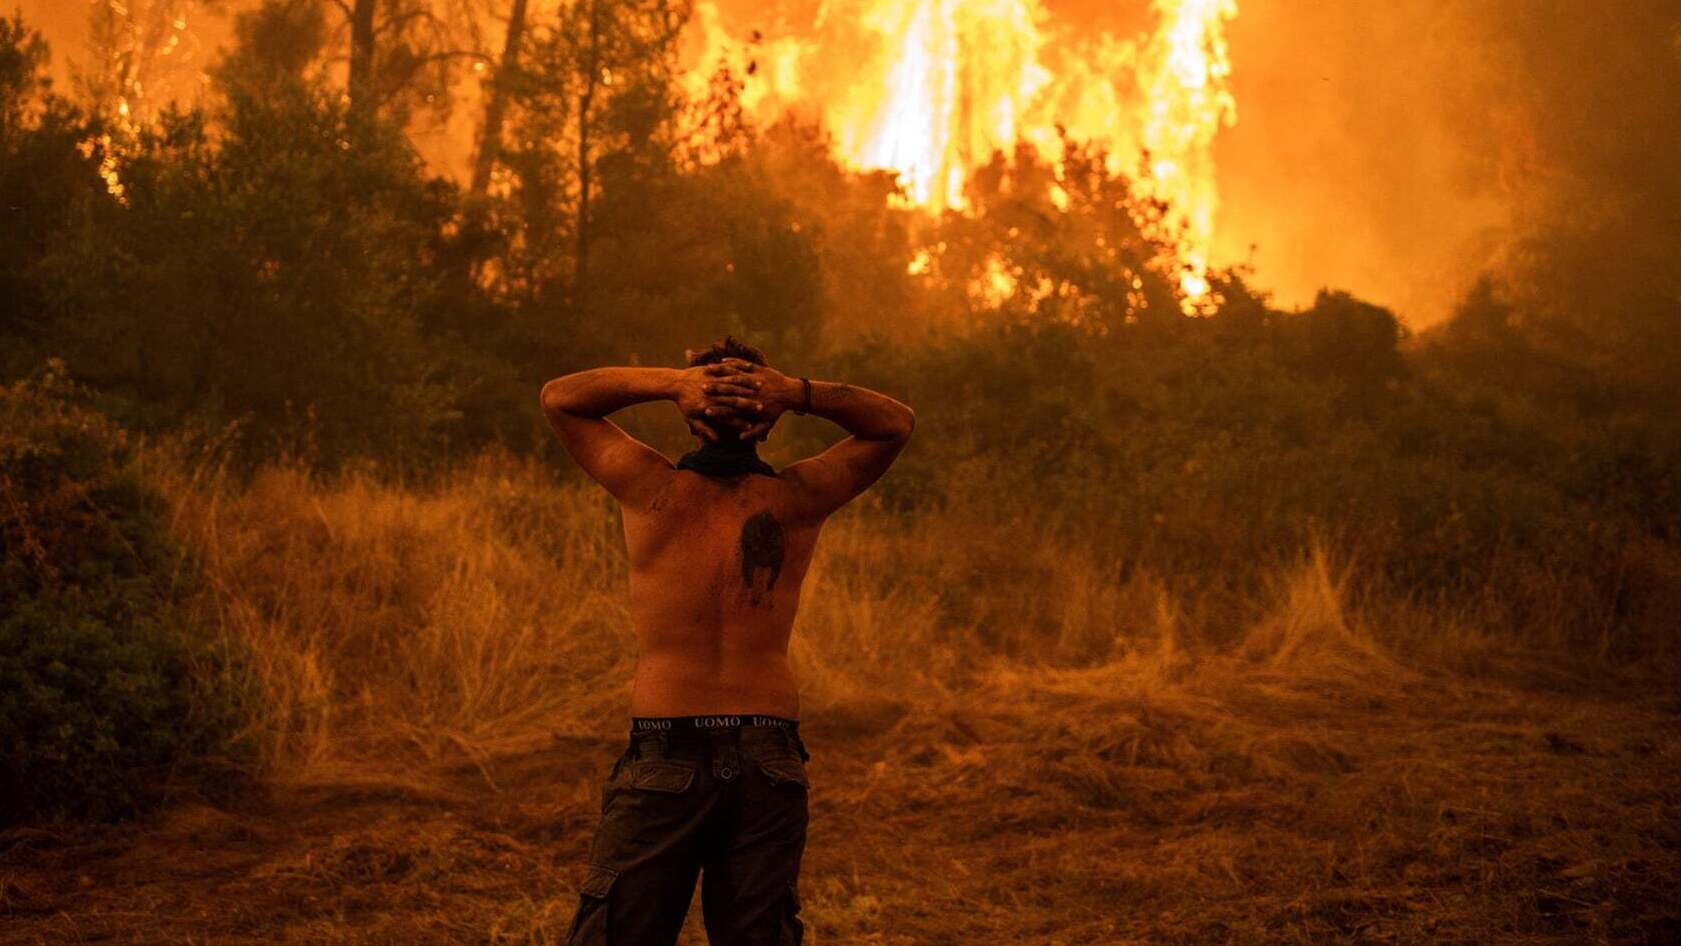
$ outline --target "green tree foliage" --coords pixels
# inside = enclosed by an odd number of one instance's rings
[[[1104,152],[1065,139],[1060,176],[1025,143],[1007,158],[1000,153],[967,184],[970,213],[947,213],[924,241],[925,268],[955,320],[966,321],[965,312],[989,321],[997,317],[990,309],[1041,322],[1065,322],[1104,332],[1134,323],[1170,324],[1180,320],[1180,297],[1172,281],[1173,252],[1151,229],[1162,208],[1135,197],[1129,178],[1107,172]]]
[[[593,217],[590,203],[600,194],[603,162],[619,164],[621,179],[638,168],[658,169],[670,159],[676,96],[676,40],[687,17],[687,6],[670,0],[574,0],[529,26],[529,52],[497,79],[508,98],[508,140],[501,149],[511,200],[503,216],[515,264],[502,272],[518,293],[552,300],[574,300],[587,294],[580,285],[587,276]]]
[[[372,450],[395,453],[433,440],[455,416],[439,358],[421,342],[418,324],[433,292],[428,264],[452,191],[424,180],[406,142],[396,128],[384,124],[361,135],[353,148],[347,110],[337,95],[300,75],[297,68],[319,19],[247,24],[244,37],[267,39],[261,50],[241,46],[217,76],[223,98],[213,142],[203,114],[171,114],[127,148],[115,166],[125,198],[84,190],[34,268],[47,295],[52,338],[79,376],[122,400],[130,418],[149,428],[193,418],[216,424],[248,418],[262,432],[294,442],[307,435],[328,458]]]
[[[1285,360],[1311,377],[1336,384],[1338,405],[1372,415],[1384,409],[1385,392],[1394,388],[1407,372],[1398,345],[1407,335],[1396,316],[1383,308],[1366,303],[1345,292],[1320,292],[1312,307],[1298,317],[1278,323],[1282,327],[1280,343]]]
[[[933,216],[895,201],[892,175],[844,169],[820,131],[790,119],[759,129],[741,120],[740,82],[724,68],[697,100],[677,80],[675,41],[688,7],[672,0],[584,0],[527,9],[520,52],[497,72],[501,139],[481,190],[465,193],[418,162],[395,104],[353,118],[332,54],[336,16],[319,4],[272,0],[238,20],[238,41],[216,74],[217,102],[203,113],[173,114],[126,142],[40,84],[43,51],[16,19],[0,35],[0,209],[22,225],[0,231],[1,365],[10,378],[57,353],[125,420],[148,429],[243,420],[250,457],[311,437],[325,460],[365,456],[431,463],[497,440],[516,449],[554,450],[531,403],[542,379],[601,362],[676,363],[682,350],[732,331],[768,348],[775,363],[881,387],[918,407],[918,438],[874,495],[905,510],[962,502],[981,515],[1035,522],[1112,553],[1119,574],[1144,557],[1218,600],[1242,601],[1278,555],[1317,531],[1361,548],[1364,579],[1518,627],[1544,606],[1567,614],[1580,641],[1639,640],[1629,629],[1653,624],[1662,571],[1625,550],[1681,540],[1681,450],[1668,376],[1675,241],[1650,241],[1674,188],[1626,146],[1546,138],[1585,193],[1609,194],[1603,211],[1528,229],[1527,261],[1477,288],[1445,327],[1413,337],[1393,312],[1330,289],[1300,312],[1277,309],[1242,270],[1213,271],[1205,315],[1186,316],[1169,207],[1142,199],[1101,150],[1069,139],[1055,164],[1027,148],[995,156],[969,181],[966,210]],[[833,431],[795,417],[772,444],[788,456],[817,447]],[[635,432],[673,451],[683,432],[632,419]],[[378,8],[420,22],[432,6],[407,1]],[[1671,104],[1627,106],[1661,129]],[[1515,50],[1544,47],[1524,18]],[[1607,170],[1639,164],[1624,186]]]
[[[820,318],[813,337],[805,340],[809,350],[829,350],[854,346],[872,334],[910,342],[920,336],[918,320],[906,316],[926,309],[927,294],[919,291],[907,270],[920,221],[914,212],[892,209],[888,200],[898,187],[886,172],[857,173],[843,168],[834,160],[829,142],[819,129],[788,117],[760,133],[737,153],[747,179],[769,190],[789,207],[788,227],[809,242],[817,261],[816,285],[800,288],[816,300]],[[762,326],[772,328],[780,313],[771,310],[748,313],[756,327],[743,330],[756,338]],[[781,339],[765,338],[775,348]]]
[[[162,501],[145,487],[128,462],[129,450],[124,433],[85,405],[85,396],[64,380],[56,364],[42,376],[0,388],[0,823],[59,817],[122,818],[156,799],[171,777],[224,775],[237,771],[242,752],[234,742],[242,712],[238,694],[220,685],[227,656],[184,619],[178,605],[188,573],[164,527]]]
[[[97,125],[64,100],[51,94],[44,73],[48,50],[43,41],[16,16],[0,19],[0,366],[0,377],[16,378],[32,370],[49,351],[53,329],[45,320],[45,289],[34,270],[51,236],[65,227],[74,205],[92,194],[104,192],[93,151],[83,145],[96,137]]]
[[[27,117],[33,95],[44,82],[42,72],[48,57],[48,49],[40,36],[27,28],[18,13],[9,18],[0,18],[0,134],[9,137],[21,128]]]

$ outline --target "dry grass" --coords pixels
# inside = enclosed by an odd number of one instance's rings
[[[1408,601],[1355,602],[1346,568],[1324,547],[1282,558],[1275,583],[1240,628],[1200,628],[1166,579],[1136,565],[1123,571],[1017,525],[952,514],[903,523],[864,507],[827,526],[795,643],[814,778],[812,839],[802,883],[811,943],[1540,943],[1681,941],[1681,704],[1671,692],[1631,697]],[[488,459],[427,490],[392,487],[359,473],[323,485],[292,468],[267,470],[246,487],[154,455],[151,472],[175,500],[175,528],[200,554],[211,587],[202,605],[255,656],[248,669],[270,709],[257,723],[271,790],[233,810],[186,805],[149,824],[62,834],[13,833],[0,848],[0,942],[560,943],[564,940],[602,774],[621,738],[632,649],[622,603],[624,561],[611,508],[595,491],[552,484],[541,470]],[[693,915],[683,942],[704,942]]]
[[[211,592],[202,603],[219,627],[253,656],[248,671],[268,713],[256,723],[264,761],[276,775],[305,777],[316,768],[416,752],[429,758],[461,750],[470,754],[506,749],[565,725],[609,715],[617,694],[608,683],[624,677],[632,655],[622,595],[623,556],[608,502],[587,490],[541,488],[532,469],[481,462],[437,489],[404,490],[355,473],[323,486],[298,467],[264,469],[244,488],[232,488],[222,471],[156,459],[154,476],[174,499],[174,530],[198,555]]]

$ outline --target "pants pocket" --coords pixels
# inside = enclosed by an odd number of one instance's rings
[[[591,865],[580,888],[580,901],[566,940],[566,946],[609,946],[610,893],[618,875],[617,871],[603,866]]]
[[[697,767],[689,763],[659,760],[643,760],[630,763],[623,778],[623,785],[629,788],[673,794],[680,794],[688,790],[693,783]]]
[[[797,757],[774,757],[758,761],[760,767],[774,786],[797,786],[802,789],[808,788],[809,784],[804,765]]]

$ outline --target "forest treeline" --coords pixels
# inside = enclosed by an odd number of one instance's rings
[[[241,15],[202,105],[136,118],[97,80],[65,93],[47,83],[48,49],[21,16],[0,19],[0,799],[12,817],[120,815],[144,806],[164,776],[197,766],[242,772],[313,724],[290,709],[338,705],[291,686],[286,653],[302,667],[362,634],[467,633],[432,597],[392,610],[421,534],[469,547],[468,527],[403,524],[383,490],[440,490],[428,506],[502,523],[521,555],[552,548],[581,577],[570,543],[609,524],[587,493],[539,484],[521,458],[573,479],[535,408],[544,379],[601,363],[679,364],[683,350],[733,332],[788,370],[870,384],[917,407],[916,441],[855,515],[861,529],[833,579],[883,602],[913,600],[921,640],[956,634],[988,654],[1063,664],[1110,660],[1152,626],[1184,648],[1232,646],[1278,596],[1277,582],[1304,549],[1327,550],[1347,570],[1346,601],[1388,646],[1463,656],[1483,644],[1566,655],[1579,664],[1674,667],[1681,559],[1681,178],[1665,169],[1681,95],[1637,96],[1595,118],[1604,134],[1545,134],[1535,146],[1569,149],[1574,170],[1523,215],[1503,266],[1477,283],[1445,324],[1416,334],[1387,309],[1329,289],[1302,311],[1280,310],[1243,268],[1212,272],[1213,295],[1187,307],[1173,249],[1172,208],[1144,200],[1090,143],[1069,140],[1054,166],[1029,149],[998,155],[969,182],[967,212],[932,216],[897,199],[891,176],[840,167],[818,128],[743,120],[740,77],[721,67],[701,93],[681,80],[676,42],[689,10],[671,0],[592,0],[538,12],[515,0],[507,39],[493,53],[468,175],[457,181],[427,168],[414,133],[460,66],[425,2],[270,0]],[[331,536],[324,500],[341,520],[372,523],[348,552],[355,582],[293,580]],[[790,417],[766,448],[786,463],[835,435],[814,420]],[[625,423],[670,453],[686,443],[675,415],[638,408]],[[481,577],[462,597],[484,616],[546,604],[501,598],[501,576]],[[1654,86],[1681,89],[1681,59],[1652,28]],[[354,661],[319,685],[361,694]],[[268,547],[293,550],[263,572]]]
[[[819,130],[791,120],[756,128],[738,106],[742,78],[721,67],[701,95],[681,81],[677,41],[689,9],[671,0],[599,0],[540,13],[516,2],[507,41],[482,58],[492,72],[465,181],[430,172],[411,141],[417,114],[448,85],[449,50],[428,43],[426,6],[271,0],[236,17],[236,39],[212,70],[206,103],[136,124],[91,82],[68,94],[47,83],[48,49],[18,15],[0,23],[0,381],[31,378],[54,358],[117,425],[146,434],[199,431],[248,466],[284,453],[329,470],[363,458],[418,476],[492,448],[553,457],[534,399],[545,378],[605,362],[678,364],[683,350],[731,332],[763,346],[779,366],[877,385],[918,407],[919,438],[879,495],[892,510],[972,503],[989,517],[1025,516],[1112,555],[1121,572],[1142,560],[1219,600],[1240,598],[1278,555],[1316,533],[1361,547],[1370,581],[1520,629],[1535,626],[1606,653],[1649,651],[1675,601],[1681,523],[1677,188],[1667,178],[1516,235],[1511,266],[1480,281],[1445,324],[1418,336],[1390,311],[1334,290],[1300,312],[1277,309],[1243,268],[1213,272],[1213,301],[1187,316],[1171,238],[1172,208],[1141,199],[1094,146],[1070,139],[1056,167],[1029,149],[998,155],[969,183],[969,211],[932,216],[895,199],[892,177],[840,167]],[[772,442],[775,457],[816,446],[826,431],[793,423]],[[668,450],[682,448],[682,428],[633,413],[631,427]]]

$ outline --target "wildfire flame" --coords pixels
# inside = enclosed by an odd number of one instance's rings
[[[181,96],[182,72],[188,82],[205,77],[193,62],[199,53],[197,41],[188,28],[188,14],[195,0],[98,0],[94,8],[92,44],[99,59],[93,87],[112,130],[79,143],[84,155],[100,157],[98,172],[112,197],[126,205],[129,199],[118,168],[143,127],[157,117],[158,104]]]
[[[1024,141],[1053,165],[1061,154],[1061,128],[1074,138],[1106,146],[1112,171],[1135,173],[1139,196],[1163,200],[1172,210],[1161,235],[1175,247],[1187,313],[1211,309],[1209,270],[1219,196],[1212,144],[1220,129],[1236,121],[1224,27],[1238,12],[1237,0],[1149,0],[1150,28],[1132,37],[1074,28],[1051,17],[1043,0],[819,0],[808,22],[788,22],[791,11],[813,9],[809,3],[762,4],[759,0],[699,0],[692,28],[701,45],[690,80],[692,92],[703,93],[712,68],[722,60],[749,74],[740,99],[748,113],[769,122],[789,110],[818,118],[832,135],[839,160],[854,168],[896,171],[907,201],[935,212],[967,209],[965,186],[977,167]],[[117,160],[175,81],[205,78],[196,61],[201,44],[188,29],[188,16],[202,0],[95,0],[95,44],[103,54],[104,91],[114,135],[84,144],[102,155],[100,171],[114,197],[125,199]],[[1049,199],[1065,207],[1068,195],[1053,184]],[[989,298],[1003,290],[994,278]]]
[[[749,112],[769,121],[786,109],[816,115],[833,135],[839,159],[854,168],[896,171],[909,201],[936,211],[966,209],[964,185],[975,167],[1025,141],[1053,163],[1060,155],[1058,128],[1111,149],[1112,171],[1132,170],[1132,156],[1148,155],[1138,192],[1168,202],[1174,216],[1168,236],[1178,249],[1187,312],[1205,308],[1218,192],[1212,146],[1219,129],[1235,122],[1235,103],[1225,82],[1231,71],[1223,28],[1237,13],[1237,0],[1151,0],[1156,28],[1143,37],[1080,36],[1054,23],[1040,0],[825,0],[810,28],[742,41],[730,34],[716,0],[696,5],[704,67],[745,48],[755,68],[742,100]]]
[[[965,206],[963,190],[969,168],[1015,143],[1026,111],[1052,76],[1038,61],[1040,11],[1033,0],[933,0],[919,4],[880,2],[862,20],[893,53],[883,59],[886,71],[878,82],[861,81],[842,86],[846,92],[828,104],[826,117],[842,156],[856,166],[898,170],[913,202],[936,208]]]
[[[1218,129],[1235,121],[1235,102],[1224,82],[1231,72],[1222,25],[1237,14],[1236,0],[1154,0],[1163,26],[1152,46],[1152,60],[1147,66],[1146,109],[1141,130],[1141,145],[1151,159],[1150,176],[1140,183],[1183,215],[1186,229],[1178,240],[1182,262],[1181,287],[1192,304],[1208,295],[1207,273],[1218,194],[1212,147]]]

